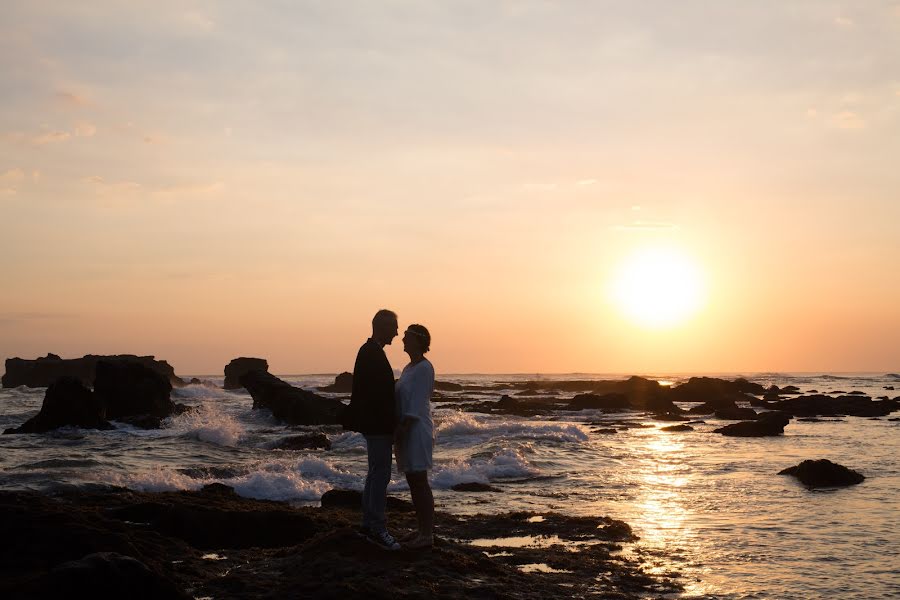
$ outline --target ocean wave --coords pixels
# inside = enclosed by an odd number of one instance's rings
[[[234,488],[238,495],[248,498],[287,501],[313,501],[319,499],[324,492],[334,487],[358,488],[362,485],[360,475],[344,471],[330,462],[316,457],[304,457],[294,460],[277,460],[261,462],[242,474],[231,477],[190,476],[201,472],[158,468],[137,473],[114,473],[101,477],[102,482],[139,491],[156,492],[188,490],[195,491],[210,483],[217,482]]]
[[[436,427],[436,437],[443,438],[462,436],[480,436],[492,438],[543,439],[568,442],[582,442],[590,439],[578,424],[564,424],[532,423],[527,421],[499,420],[489,417],[477,417],[471,413],[459,412],[453,412],[439,418]]]
[[[192,410],[166,420],[165,424],[167,429],[182,431],[187,436],[202,441],[224,446],[236,446],[245,433],[244,427],[230,415],[221,411],[215,404],[207,403]]]
[[[459,483],[488,483],[499,479],[520,478],[529,478],[539,475],[541,471],[528,461],[521,450],[516,448],[505,448],[492,454],[488,460],[481,461],[474,457],[466,460],[457,460],[441,465],[436,465],[432,477],[432,482],[435,488],[442,489],[447,489]]]
[[[227,397],[227,392],[220,388],[212,386],[199,384],[201,385],[192,385],[181,388],[177,388],[173,389],[171,395],[173,398],[194,399],[198,399],[202,400],[209,399],[221,399]]]

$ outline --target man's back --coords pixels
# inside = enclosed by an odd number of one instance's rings
[[[350,409],[354,422],[354,429],[364,434],[377,435],[393,435],[396,423],[394,393],[394,381],[393,372],[383,349],[377,342],[370,338],[360,347],[354,367]]]

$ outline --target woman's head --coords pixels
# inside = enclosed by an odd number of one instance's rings
[[[427,328],[419,324],[412,324],[407,327],[403,337],[404,350],[411,354],[416,353],[424,354],[429,351],[430,347],[431,337]]]

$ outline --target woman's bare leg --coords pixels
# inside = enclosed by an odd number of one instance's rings
[[[414,507],[415,507],[419,531],[419,535],[430,539],[433,533],[434,513],[434,503],[432,491],[430,487],[427,475],[427,471],[421,471],[417,472],[407,472],[406,477],[410,490]]]

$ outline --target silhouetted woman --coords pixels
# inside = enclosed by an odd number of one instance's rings
[[[423,355],[430,350],[431,335],[423,325],[413,324],[406,329],[402,340],[404,351],[410,356],[410,363],[405,366],[395,386],[395,396],[399,421],[396,436],[396,455],[398,471],[405,474],[410,490],[418,521],[418,530],[404,540],[406,548],[423,548],[433,546],[434,501],[428,478],[428,471],[432,469],[432,454],[434,442],[434,428],[431,413],[431,398],[434,386],[434,367]]]

